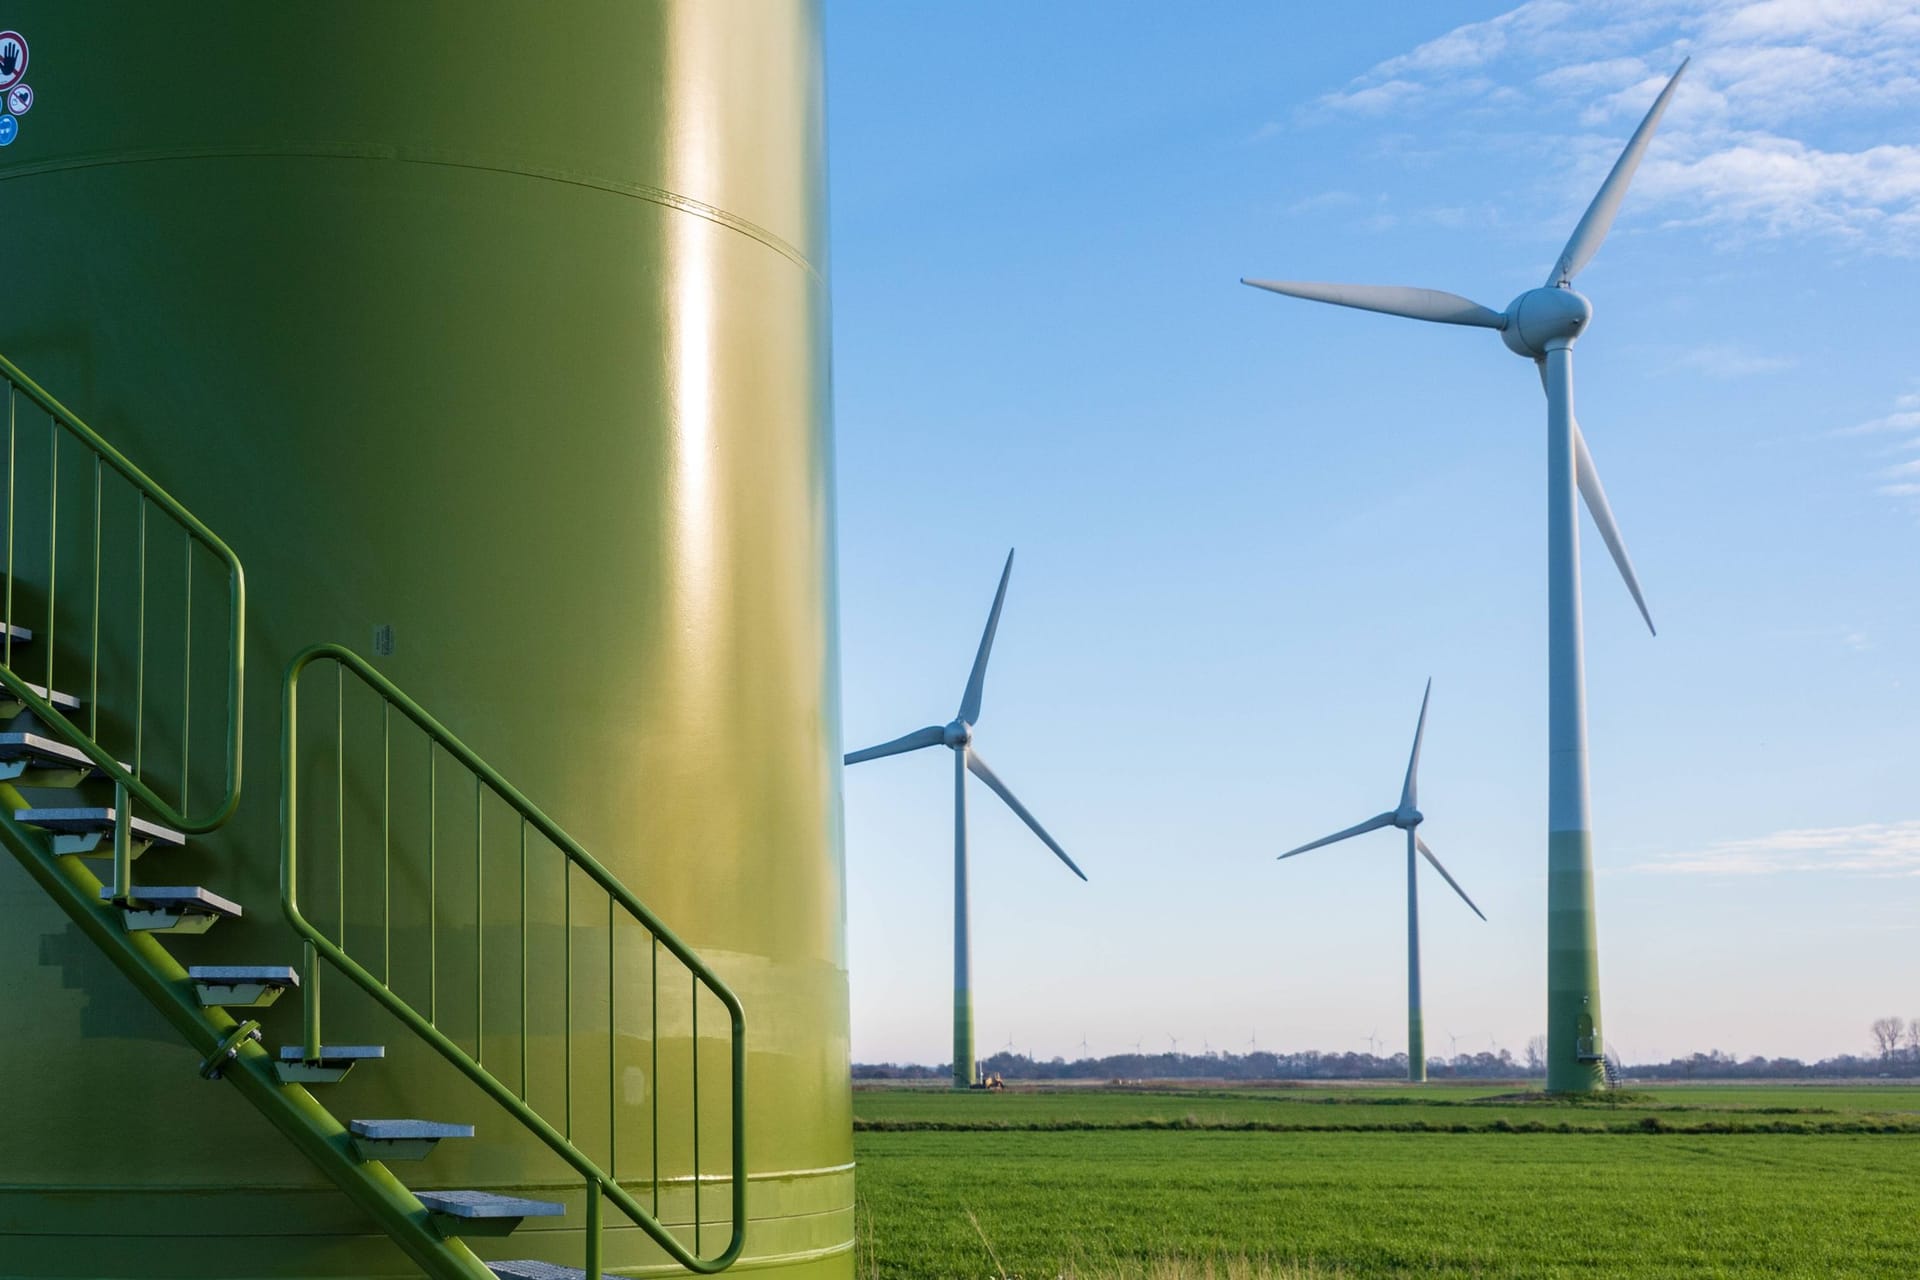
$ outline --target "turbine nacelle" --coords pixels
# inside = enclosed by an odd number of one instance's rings
[[[943,727],[943,744],[954,749],[966,748],[971,742],[973,735],[973,726],[963,719],[957,718]]]
[[[1534,288],[1516,297],[1502,315],[1501,340],[1516,354],[1535,360],[1543,359],[1549,349],[1569,347],[1583,332],[1592,315],[1592,305],[1586,297],[1567,286]]]

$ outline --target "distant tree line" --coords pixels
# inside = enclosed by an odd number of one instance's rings
[[[982,1060],[983,1071],[1012,1081],[1217,1079],[1230,1081],[1283,1079],[1404,1080],[1407,1073],[1407,1055],[1310,1051],[1283,1053],[1256,1050],[1245,1053],[1132,1053],[1070,1060],[1057,1056],[1046,1060],[1004,1051]],[[1872,1023],[1872,1055],[1844,1054],[1810,1063],[1790,1057],[1738,1056],[1717,1050],[1656,1062],[1618,1064],[1622,1075],[1666,1079],[1814,1079],[1874,1077],[1920,1077],[1920,1019],[1881,1018]],[[1521,1059],[1502,1049],[1428,1059],[1429,1079],[1523,1079],[1545,1075],[1545,1037],[1533,1037]],[[951,1065],[885,1064],[854,1064],[855,1081],[950,1079]]]

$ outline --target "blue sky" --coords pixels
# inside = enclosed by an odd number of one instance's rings
[[[1153,1047],[1363,1048],[1369,1032],[1404,1050],[1403,881],[1391,832],[1276,864],[1279,851],[1392,806],[1426,677],[1435,690],[1422,780],[1423,834],[1491,918],[1482,925],[1430,875],[1422,883],[1428,1050],[1521,1045],[1544,1025],[1545,644],[1544,411],[1534,372],[1489,334],[1312,305],[1240,287],[1239,276],[1411,284],[1460,292],[1497,309],[1542,279],[1635,122],[1682,55],[1695,59],[1608,243],[1579,280],[1597,314],[1578,351],[1578,411],[1661,632],[1649,638],[1589,523],[1582,530],[1602,975],[1609,1041],[1636,1059],[1700,1049],[1808,1056],[1866,1050],[1872,1017],[1920,1014],[1920,361],[1911,304],[1920,276],[1920,22],[1910,1],[1654,0],[1366,6],[936,3],[827,0],[844,736],[859,747],[953,715],[1006,547],[1019,551],[976,744],[1092,877],[1077,882],[980,787],[973,787],[975,962],[980,1046],[1051,1054]],[[950,757],[926,752],[854,767],[845,779],[855,1058],[942,1061],[950,1052]]]

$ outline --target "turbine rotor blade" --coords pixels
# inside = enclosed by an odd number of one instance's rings
[[[1631,561],[1609,506],[1604,489],[1577,421],[1574,425],[1574,442],[1576,454],[1576,476],[1579,492],[1630,593],[1652,634],[1657,633]]]
[[[1313,282],[1272,281],[1241,278],[1243,284],[1288,296],[1427,321],[1499,329],[1505,328],[1506,320],[1502,314],[1455,294],[1414,287],[1354,285]]]
[[[1403,785],[1401,805],[1404,809],[1417,807],[1417,776],[1426,719],[1431,690],[1431,677],[1426,686],[1408,766]]]
[[[1651,634],[1658,634],[1617,525],[1612,514],[1600,478],[1576,418],[1573,427],[1577,487],[1588,510]],[[1536,362],[1544,390],[1551,400],[1551,390],[1548,386],[1544,359]]]
[[[1472,900],[1441,864],[1421,837],[1416,834],[1415,839],[1417,849],[1438,872],[1470,908],[1485,922],[1486,917]]]
[[[1278,856],[1278,860],[1283,860],[1311,850],[1335,843],[1357,835],[1362,834],[1391,825],[1395,814],[1390,811],[1376,816],[1339,832],[1288,851]]]
[[[1683,61],[1653,103],[1580,220],[1547,280],[1548,287],[1566,286],[1593,257],[1606,237],[1663,114],[1689,62],[1690,58]]]
[[[1030,829],[1074,874],[1084,881],[1088,878],[1057,842],[978,755],[970,747],[964,752],[968,769],[993,790]]]
[[[970,724],[977,720],[980,712],[986,671],[1005,597],[1015,552],[1010,549],[963,697],[958,718]]]
[[[944,726],[929,726],[882,744],[848,753],[842,763],[848,765],[943,744],[945,737]]]

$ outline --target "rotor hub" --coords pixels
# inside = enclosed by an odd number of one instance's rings
[[[944,727],[943,744],[955,748],[965,747],[970,744],[972,736],[972,726],[963,719],[956,719]]]
[[[1400,828],[1410,830],[1417,826],[1423,819],[1423,814],[1416,808],[1406,808],[1396,812],[1394,816],[1394,825]]]
[[[1503,341],[1515,353],[1531,359],[1542,359],[1549,349],[1570,346],[1583,332],[1592,315],[1592,306],[1587,298],[1569,287],[1544,287],[1530,290],[1516,297],[1504,313],[1506,324],[1501,333]]]

